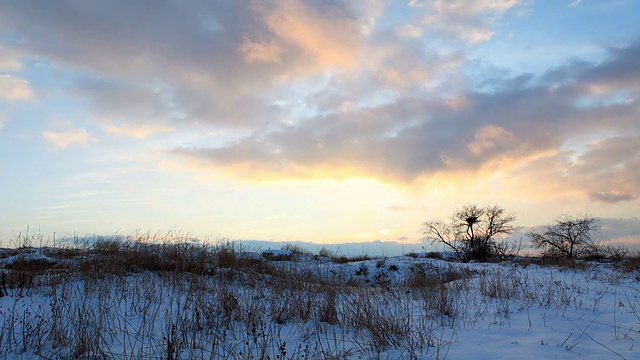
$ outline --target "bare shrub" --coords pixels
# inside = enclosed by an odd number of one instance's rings
[[[589,215],[585,214],[576,216],[562,215],[555,219],[555,223],[545,226],[543,230],[536,230],[530,231],[527,235],[531,238],[531,242],[535,247],[543,250],[543,256],[548,257],[562,257],[570,259],[585,258],[589,257],[594,258],[600,258],[600,251],[592,236],[599,228],[596,219]]]
[[[237,265],[238,261],[237,251],[235,242],[227,241],[222,243],[215,247],[213,251],[215,255],[216,263],[217,267],[228,268],[232,268]]]
[[[615,246],[617,245],[602,245],[602,251],[604,255],[607,259],[611,261],[616,262],[622,261],[628,257],[631,251],[625,246],[621,245]]]
[[[292,243],[288,243],[282,246],[282,250],[287,250],[291,252],[291,254],[305,256],[309,257],[313,257],[313,253],[310,251],[305,249],[298,245]]]
[[[443,258],[442,254],[439,252],[435,252],[431,251],[433,252],[427,252],[425,256],[426,258],[442,260]]]
[[[518,257],[523,247],[522,239],[516,240],[503,239],[494,243],[494,253],[497,258],[501,260],[513,259],[514,257]]]
[[[337,263],[341,264],[353,262],[357,262],[371,260],[371,257],[365,254],[366,255],[357,255],[349,257],[343,256],[338,256],[332,257],[332,260]]]
[[[93,247],[94,250],[99,253],[115,253],[121,250],[122,244],[122,239],[116,238],[104,238],[100,237],[94,242]]]
[[[545,257],[534,262],[538,265],[543,266],[552,266],[561,268],[566,269],[572,269],[583,270],[588,269],[589,265],[583,261],[576,261],[573,259],[565,257]]]
[[[322,247],[318,252],[318,256],[322,257],[326,257],[331,258],[335,256],[335,253],[325,247]]]
[[[439,243],[443,244],[453,251],[460,260],[467,262],[472,260],[481,261],[486,261],[496,256],[496,238],[501,235],[508,235],[517,229],[512,224],[515,220],[515,216],[507,213],[504,209],[497,206],[480,207],[476,205],[467,205],[455,212],[449,224],[436,220],[427,221],[423,225],[423,234],[427,236],[433,244]]]
[[[640,252],[635,252],[635,253],[629,256],[621,262],[623,270],[628,273],[634,272],[638,272],[638,277],[636,278],[640,280]]]

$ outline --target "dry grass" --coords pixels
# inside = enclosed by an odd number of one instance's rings
[[[521,266],[526,267],[532,264],[545,267],[556,267],[564,269],[587,270],[590,266],[590,261],[578,260],[565,257],[544,257],[540,258],[532,257],[527,258],[517,258],[510,261]]]
[[[636,279],[640,282],[640,252],[636,252],[623,260],[617,263],[620,267],[625,273],[632,273],[636,274]]]

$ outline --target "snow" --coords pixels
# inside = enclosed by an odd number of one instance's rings
[[[281,261],[271,263],[288,271],[343,278],[347,285],[333,299],[330,292],[322,289],[297,292],[296,286],[309,290],[314,287],[293,281],[282,285],[276,276],[262,286],[254,273],[225,283],[214,277],[172,273],[143,272],[119,276],[107,274],[98,278],[79,276],[27,289],[6,289],[0,300],[0,357],[7,359],[56,358],[166,358],[171,344],[176,346],[175,358],[259,358],[260,354],[289,359],[307,358],[390,359],[640,359],[640,283],[635,272],[625,273],[611,264],[590,263],[572,269],[505,262],[464,264],[441,260],[401,256],[340,264],[308,258],[305,262]],[[304,309],[305,302],[325,304],[335,301],[337,324],[294,316],[293,309]],[[418,289],[407,286],[407,280],[419,272],[435,276],[452,273],[465,275],[432,288]],[[45,260],[53,264],[57,260],[41,254],[29,253],[1,259],[0,263],[4,268],[20,259]],[[353,325],[364,319],[372,321],[379,328]],[[72,342],[78,336],[86,336],[84,348]],[[292,255],[274,249],[273,256]],[[281,316],[269,316],[276,308]]]
[[[52,264],[57,262],[57,260],[38,252],[26,252],[24,253],[20,253],[0,260],[0,267],[9,267],[13,265],[18,262],[29,263],[50,263]]]

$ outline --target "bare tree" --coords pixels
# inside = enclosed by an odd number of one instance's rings
[[[477,260],[486,261],[496,255],[496,245],[495,238],[500,235],[508,235],[517,229],[512,224],[515,220],[515,215],[506,213],[504,209],[497,206],[480,207],[476,205],[467,205],[455,212],[449,224],[436,220],[428,221],[423,224],[423,234],[427,236],[433,244],[442,243],[455,252],[456,256],[463,261]]]
[[[545,226],[542,230],[535,230],[531,231],[527,234],[531,239],[531,243],[537,248],[543,249],[543,256],[554,257],[564,257],[572,259],[583,257],[591,256],[598,253],[598,245],[593,241],[592,234],[600,230],[595,218],[588,214],[574,216],[566,215],[562,215],[557,218],[553,224]]]

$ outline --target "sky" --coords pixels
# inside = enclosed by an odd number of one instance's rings
[[[499,205],[517,217],[517,224],[525,228],[548,224],[561,214],[589,214],[599,218],[604,240],[640,245],[640,0],[423,0],[386,1],[378,0],[242,0],[238,1],[170,0],[2,0],[0,10],[0,239],[13,239],[28,229],[46,234],[130,234],[136,232],[183,232],[197,237],[334,243],[385,240],[420,241],[423,221],[446,218],[466,204]]]

